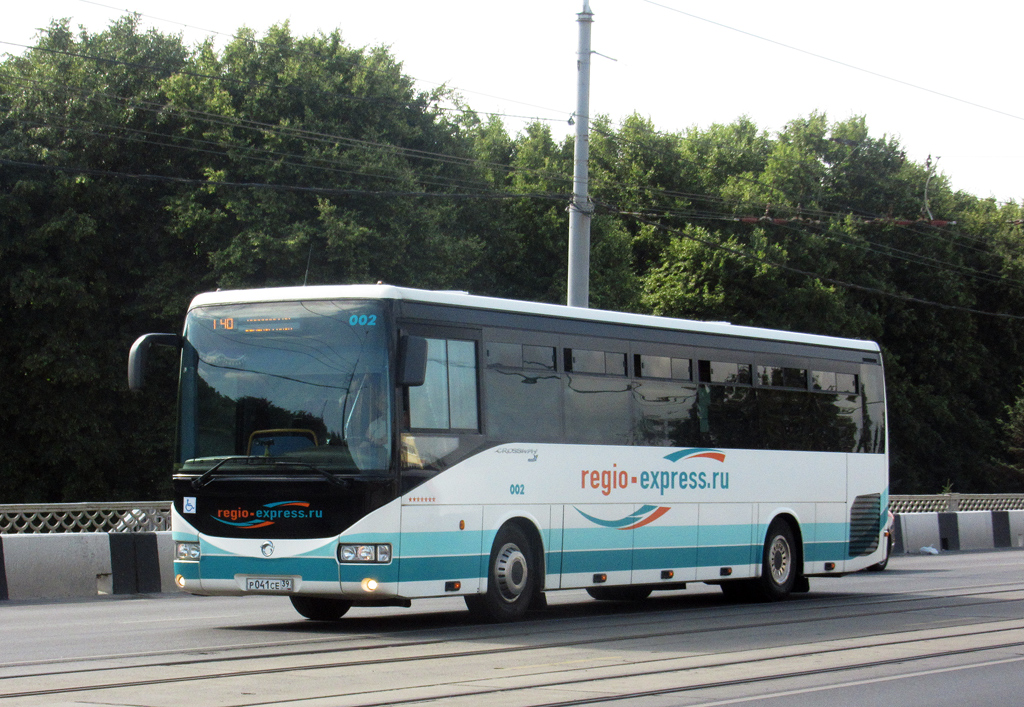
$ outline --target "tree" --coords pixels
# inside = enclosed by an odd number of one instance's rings
[[[136,333],[171,325],[166,313],[184,308],[183,284],[193,277],[196,261],[183,243],[164,238],[162,203],[180,188],[172,179],[188,172],[167,139],[174,122],[151,107],[160,100],[160,80],[185,65],[187,53],[177,38],[138,32],[135,19],[129,16],[100,34],[73,36],[66,22],[54,23],[41,37],[37,48],[0,66],[3,101],[0,116],[0,225],[0,257],[6,277],[0,300],[4,332],[0,347],[6,382],[0,389],[0,419],[5,431],[6,452],[0,460],[0,495],[21,502],[137,497],[165,488],[170,457],[166,404],[130,398],[123,384],[125,353]],[[170,376],[154,381],[167,397],[173,396],[173,381]],[[126,434],[140,418],[155,420],[157,424]],[[151,169],[160,170],[161,179],[146,179]]]

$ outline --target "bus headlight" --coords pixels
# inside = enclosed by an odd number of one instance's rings
[[[390,563],[392,556],[392,548],[390,544],[367,544],[363,545],[349,544],[343,544],[339,546],[338,555],[339,561],[343,563],[374,563],[383,564]]]
[[[178,561],[199,561],[201,556],[200,547],[199,542],[175,542],[175,559]]]

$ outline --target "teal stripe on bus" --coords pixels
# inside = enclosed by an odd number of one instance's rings
[[[628,550],[632,548],[633,537],[631,532],[617,529],[599,528],[585,528],[587,529],[569,528],[563,530],[563,548],[585,551],[592,550]]]
[[[455,555],[480,554],[482,546],[482,537],[480,531],[457,531],[455,532],[410,532],[402,534],[401,549],[403,556],[429,556],[436,553],[438,549],[443,549],[446,556]]]
[[[546,562],[545,570],[547,574],[562,574],[562,552],[550,551],[545,554]]]
[[[804,534],[805,541],[809,538],[813,537],[815,542],[847,542],[849,535],[849,523],[819,523],[813,525],[813,536],[810,529],[805,529]]]
[[[629,571],[632,567],[632,550],[602,550],[566,551],[562,553],[563,559],[562,574],[619,571]]]
[[[698,548],[697,561],[699,567],[717,567],[736,566],[752,564],[760,564],[760,556],[762,549],[760,545],[756,546],[749,544],[744,545],[703,547]]]
[[[697,567],[697,547],[684,547],[682,548],[643,548],[635,550],[633,556],[633,570],[641,570]]]
[[[767,531],[763,527],[748,525],[706,525],[699,528],[699,546],[749,545],[753,537],[763,537]]]
[[[176,575],[180,575],[187,580],[196,580],[200,579],[200,566],[198,562],[182,562],[174,561],[174,571]]]
[[[397,559],[388,564],[368,563],[340,563],[339,574],[340,582],[359,582],[368,577],[376,580],[381,583],[397,583],[399,579],[399,568]]]
[[[200,561],[200,571],[203,579],[233,579],[235,575],[299,576],[309,581],[339,582],[339,564],[335,558],[251,558],[231,556],[206,555]]]
[[[398,560],[400,582],[432,581],[463,578],[477,578],[482,576],[482,568],[486,568],[487,563],[478,553],[477,555],[423,557],[403,557]]]
[[[804,558],[806,562],[827,561],[842,561],[847,559],[848,546],[848,542],[815,542],[804,544]]]
[[[634,545],[638,547],[670,547],[674,546],[685,547],[696,546],[698,541],[698,526],[675,526],[657,527],[647,526],[634,530]]]

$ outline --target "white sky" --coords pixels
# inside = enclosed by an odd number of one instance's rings
[[[1024,25],[1024,3],[980,0],[964,5],[907,0],[842,3],[805,0],[708,2],[685,0],[593,0],[592,49],[616,60],[592,57],[591,114],[608,113],[616,124],[634,111],[652,120],[657,130],[671,132],[729,122],[746,113],[760,128],[774,132],[791,120],[821,109],[834,121],[865,114],[872,137],[896,136],[912,160],[923,163],[928,155],[939,156],[938,170],[950,178],[953,188],[1004,201],[1024,199],[1024,92],[1020,91],[1020,27]],[[108,0],[121,6],[88,0],[45,0],[39,3],[11,0],[2,11],[0,42],[29,45],[38,28],[61,16],[96,33],[126,11],[141,12],[143,25],[169,33],[182,32],[190,44],[218,31],[229,35],[244,24],[261,33],[270,25],[287,19],[298,36],[338,28],[350,46],[386,44],[425,89],[443,82],[459,90],[474,110],[549,119],[557,137],[571,133],[567,121],[575,108],[579,0],[518,0],[508,3],[453,0],[432,4],[417,0],[290,0],[284,3],[261,0]],[[0,43],[0,52],[21,53],[24,48]],[[505,119],[511,133],[517,133],[523,122]]]

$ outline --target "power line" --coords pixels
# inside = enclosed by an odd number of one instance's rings
[[[730,247],[656,222],[645,219],[633,213],[611,210],[616,213],[633,218],[639,222],[670,233],[684,239],[692,241],[713,249],[728,253],[735,256],[781,270],[826,282],[847,289],[856,290],[893,299],[954,311],[1019,321],[1024,321],[1024,316],[995,312],[990,312],[962,306],[946,304],[911,296],[891,292],[877,288],[857,284],[822,275],[814,272],[776,262],[739,249]]]
[[[779,41],[690,13],[653,0],[642,0],[648,4],[741,34],[825,61],[829,62],[888,81],[987,111],[1018,120],[1024,121],[1024,117],[932,89],[823,55],[813,52]]]
[[[129,173],[72,166],[50,165],[0,158],[0,165],[58,172],[143,181],[149,181],[198,186],[215,186],[290,192],[311,193],[342,196],[411,197],[427,197],[461,199],[516,199],[567,200],[568,195],[558,194],[499,192],[485,193],[466,193],[384,190],[347,189],[276,184],[257,182],[237,182],[180,177],[164,175]]]

